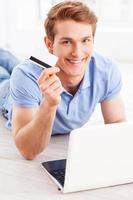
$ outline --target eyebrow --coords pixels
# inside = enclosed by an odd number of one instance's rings
[[[67,37],[64,37],[60,38],[60,40],[73,40],[73,38]],[[87,35],[89,36],[86,36],[82,38],[81,39],[81,40],[89,38],[92,38],[92,35]]]

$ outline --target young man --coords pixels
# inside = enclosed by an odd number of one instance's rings
[[[93,51],[93,47],[95,31],[96,30],[97,18],[93,12],[86,6],[83,3],[74,1],[70,2],[66,1],[58,4],[52,8],[48,14],[45,24],[46,36],[44,40],[47,47],[50,52],[58,57],[58,60],[56,66],[45,70],[40,69],[37,65],[33,64],[28,60],[17,66],[13,71],[11,81],[11,94],[13,106],[12,110],[9,114],[9,120],[11,120],[11,114],[12,112],[12,128],[16,145],[23,156],[28,159],[33,159],[38,154],[46,148],[49,143],[52,134],[64,134],[68,133],[73,129],[80,127],[88,121],[98,102],[101,104],[101,109],[105,123],[111,123],[120,122],[125,120],[124,108],[122,100],[119,94],[121,87],[121,77],[116,65],[111,61],[94,52]]]

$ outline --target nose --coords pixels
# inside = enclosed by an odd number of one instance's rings
[[[72,53],[71,51],[72,56],[77,57],[81,57],[82,55],[83,54],[81,45],[78,43],[76,44],[73,45]]]

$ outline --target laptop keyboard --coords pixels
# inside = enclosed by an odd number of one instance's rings
[[[66,163],[66,159],[63,159],[59,160],[55,160],[44,162],[43,161],[42,166],[46,169],[48,173],[52,175],[60,184],[63,188],[64,184],[65,175]]]
[[[64,186],[65,173],[65,169],[57,169],[59,170],[54,170],[52,171],[52,175],[56,178],[61,185]]]

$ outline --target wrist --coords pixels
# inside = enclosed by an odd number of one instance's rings
[[[40,107],[43,109],[47,110],[51,111],[49,110],[53,110],[57,109],[58,105],[59,104],[55,104],[50,102],[46,100],[45,100],[41,103]]]

